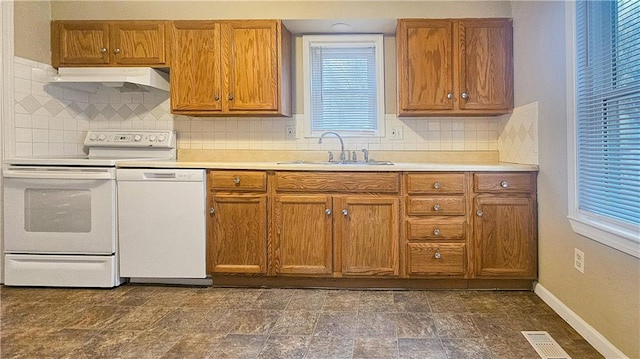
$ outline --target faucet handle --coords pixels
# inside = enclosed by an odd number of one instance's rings
[[[364,160],[365,162],[369,162],[369,151],[366,149],[362,149],[361,151],[363,152],[364,156]]]
[[[357,158],[356,151],[352,151],[351,160],[353,161],[357,161]]]
[[[334,157],[332,151],[328,151],[328,162],[332,162],[334,159]]]

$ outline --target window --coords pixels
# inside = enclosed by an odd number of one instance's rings
[[[574,156],[572,160],[575,172],[569,217],[576,232],[640,258],[640,3],[636,0],[619,0],[615,1],[576,1],[575,8],[575,96]]]
[[[305,117],[308,136],[315,137],[327,131],[334,131],[344,136],[384,136],[384,99],[383,42],[382,35],[314,35],[303,37]]]

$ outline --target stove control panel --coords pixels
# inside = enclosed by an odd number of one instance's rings
[[[88,147],[148,147],[171,148],[175,148],[176,137],[175,132],[170,130],[90,130],[85,138],[84,145]]]

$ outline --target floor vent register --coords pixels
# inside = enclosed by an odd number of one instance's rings
[[[545,331],[522,331],[522,333],[542,359],[572,359],[553,338]]]

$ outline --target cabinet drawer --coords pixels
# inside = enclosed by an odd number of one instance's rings
[[[367,192],[390,193],[395,193],[399,192],[399,174],[395,173],[364,173],[360,172],[356,173],[318,172],[277,172],[275,178],[276,181],[275,186],[278,191],[305,192],[339,192],[360,193]]]
[[[445,193],[465,193],[465,173],[413,173],[411,174],[407,174],[407,190],[409,194],[420,194],[425,193],[430,194]]]
[[[459,243],[408,243],[409,255],[409,275],[464,275],[466,271],[465,262],[466,264],[466,248],[465,244]]]
[[[517,192],[531,192],[535,190],[534,176],[531,173],[528,172],[524,173],[474,173],[474,190],[477,192],[494,192],[498,193]]]
[[[435,220],[411,218],[407,220],[407,240],[460,240],[465,239],[466,225],[464,218],[451,217],[450,219]]]
[[[209,174],[209,187],[214,190],[233,191],[257,191],[262,192],[266,191],[267,176],[266,172],[254,171],[211,171]]]
[[[407,211],[408,215],[432,215],[436,216],[445,215],[465,215],[465,196],[432,196],[430,197],[409,197],[407,207]]]

